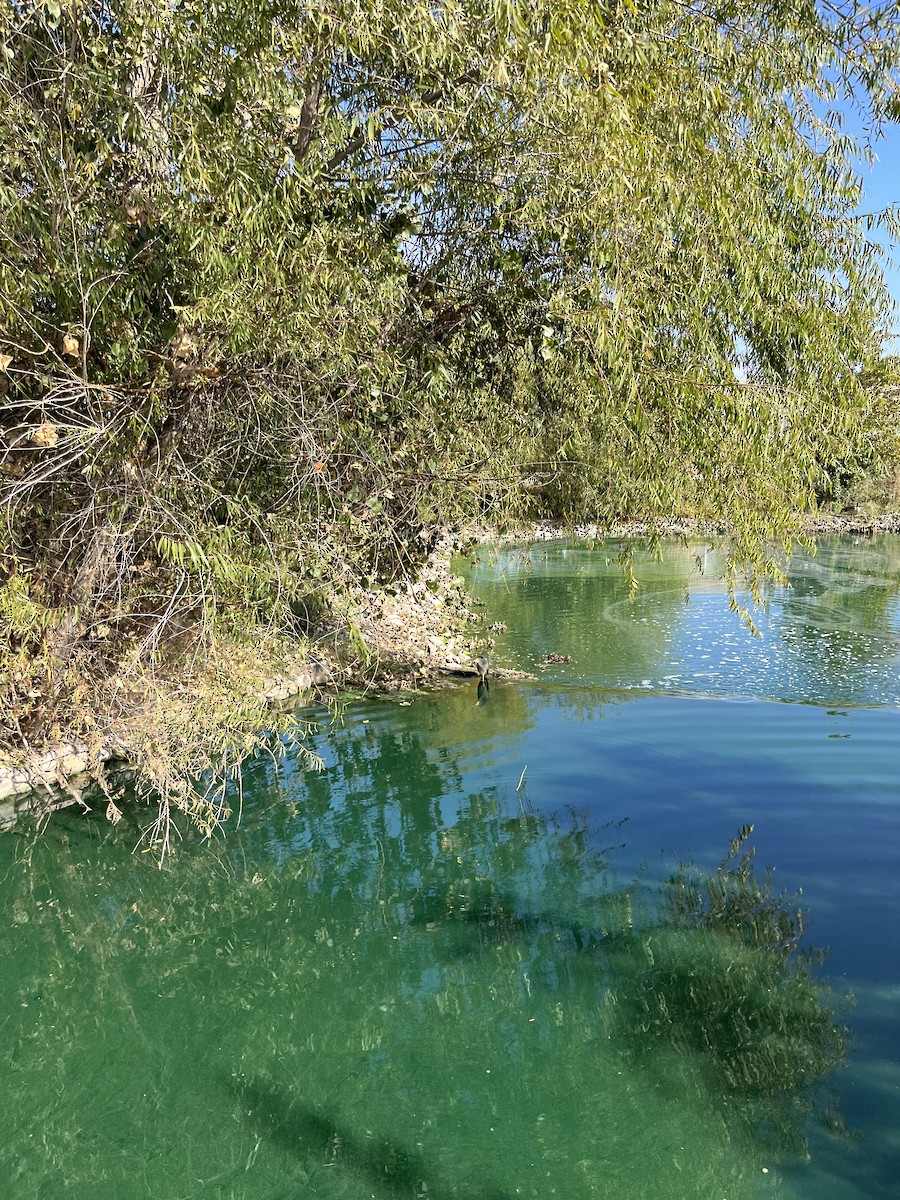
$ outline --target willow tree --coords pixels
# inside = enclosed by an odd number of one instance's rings
[[[0,385],[3,389],[4,593],[10,745],[47,725],[48,697],[71,729],[73,689],[162,654],[174,634],[196,651],[228,628],[301,632],[317,599],[357,577],[387,578],[416,559],[435,521],[481,513],[656,517],[691,512],[728,522],[744,552],[826,491],[835,471],[872,458],[883,439],[869,370],[877,360],[888,304],[870,231],[855,215],[862,192],[842,114],[855,106],[870,139],[895,115],[900,23],[895,5],[654,2],[349,0],[177,3],[167,0],[11,0],[0,18]]]

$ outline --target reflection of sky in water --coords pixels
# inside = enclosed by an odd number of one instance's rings
[[[779,600],[773,601],[767,614],[762,612],[755,621],[761,637],[754,637],[746,627],[739,625],[719,595],[694,595],[674,632],[667,672],[650,684],[660,690],[683,690],[718,695],[745,695],[824,703],[897,704],[900,700],[900,683],[897,670],[898,640],[893,631],[859,633],[841,626],[829,628],[818,619],[822,612],[794,603],[789,612]]]

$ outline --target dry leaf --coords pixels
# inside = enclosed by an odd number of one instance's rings
[[[0,353],[0,372],[5,373],[13,360],[13,356]]]
[[[190,357],[197,347],[187,331],[181,328],[170,344],[173,358],[177,359]]]
[[[80,348],[78,339],[70,334],[64,334],[62,341],[62,354],[72,357],[78,357],[80,353]]]
[[[56,445],[58,441],[58,431],[56,426],[50,423],[44,423],[33,431],[30,438],[31,442],[41,447],[52,447]]]

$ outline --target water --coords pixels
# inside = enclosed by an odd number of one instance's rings
[[[504,620],[492,658],[536,675],[536,682],[493,681],[488,703],[477,704],[475,685],[406,701],[375,699],[350,706],[340,727],[321,724],[322,775],[262,756],[247,773],[241,821],[210,847],[187,842],[163,871],[133,849],[138,825],[61,813],[41,839],[24,826],[0,839],[0,962],[0,1196],[11,1200],[353,1197],[506,1200],[520,1196],[851,1200],[894,1196],[900,1136],[898,705],[900,540],[829,541],[791,565],[792,591],[776,591],[757,640],[729,612],[710,547],[668,547],[660,564],[639,555],[640,595],[630,601],[611,547],[547,546],[479,555],[470,575],[489,622]],[[732,864],[730,896],[757,920],[756,942],[738,939],[725,920],[680,913],[664,883],[681,859],[711,873],[743,823],[755,825],[753,879]],[[776,947],[780,891],[802,890],[806,944],[830,947],[819,967]],[[547,653],[571,655],[572,663],[547,664]]]

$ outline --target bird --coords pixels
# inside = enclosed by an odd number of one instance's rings
[[[488,678],[489,666],[489,662],[486,657],[482,656],[475,659],[475,667],[478,674],[477,701],[478,705],[482,705],[488,702],[490,695],[490,687]]]

